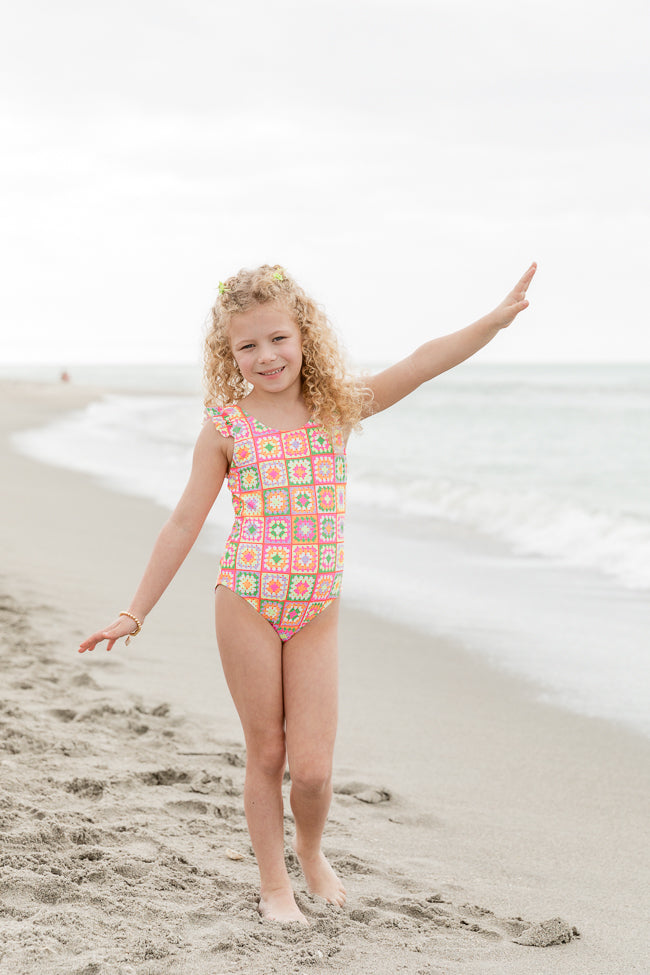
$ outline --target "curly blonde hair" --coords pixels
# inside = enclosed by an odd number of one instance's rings
[[[280,265],[263,265],[255,270],[241,270],[220,285],[220,294],[213,307],[206,337],[204,363],[205,405],[210,406],[223,406],[239,401],[249,392],[250,387],[239,371],[230,346],[229,327],[232,317],[257,305],[273,303],[285,308],[301,331],[303,360],[301,375],[304,400],[314,418],[327,427],[356,428],[361,419],[370,394],[361,381],[349,375],[334,331],[325,313],[286,272]]]

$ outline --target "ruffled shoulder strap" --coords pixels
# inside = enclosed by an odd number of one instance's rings
[[[217,430],[223,437],[238,439],[242,436],[246,436],[245,421],[245,417],[237,406],[233,405],[215,408],[211,407],[205,407],[203,421],[204,423],[209,421],[213,422]]]

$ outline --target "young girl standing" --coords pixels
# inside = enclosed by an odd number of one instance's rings
[[[206,421],[197,439],[189,482],[177,506],[158,537],[145,573],[127,611],[79,645],[79,652],[90,650],[106,639],[109,651],[120,637],[136,635],[191,548],[227,476],[236,516],[221,562],[215,597],[217,640],[226,679],[242,724],[247,752],[244,806],[261,879],[260,915],[273,921],[308,923],[296,903],[285,863],[282,782],[287,760],[291,777],[290,801],[295,821],[294,847],[311,893],[341,907],[346,891],[321,851],[321,839],[332,796],[332,761],[337,721],[337,627],[342,569],[346,471],[345,447],[350,431],[361,421],[390,407],[424,383],[472,356],[527,307],[526,292],[537,267],[533,263],[497,309],[460,331],[429,341],[403,360],[362,383],[346,374],[334,335],[322,311],[279,265],[243,271],[220,284],[205,347]]]

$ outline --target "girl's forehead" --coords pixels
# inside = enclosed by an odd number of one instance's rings
[[[231,341],[251,336],[260,336],[280,330],[288,330],[299,333],[299,328],[288,310],[280,305],[268,303],[263,305],[256,305],[244,312],[238,313],[232,316],[230,321],[229,330]]]

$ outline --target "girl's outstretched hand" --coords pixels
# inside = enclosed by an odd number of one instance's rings
[[[105,640],[109,641],[105,650],[110,651],[117,640],[123,637],[133,634],[135,627],[133,620],[127,616],[121,616],[103,630],[94,634],[81,643],[79,647],[78,652],[92,651],[97,645]]]
[[[512,290],[488,317],[497,328],[506,328],[522,310],[528,307],[529,302],[526,298],[526,294],[537,268],[537,264],[534,261]]]

